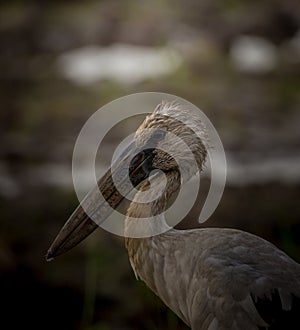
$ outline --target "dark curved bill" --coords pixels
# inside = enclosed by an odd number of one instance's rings
[[[135,148],[135,144],[131,143],[124,151],[119,158],[98,182],[96,187],[91,190],[70,217],[60,231],[50,247],[46,255],[46,260],[49,261],[55,257],[64,253],[73,248],[88,236],[103,223],[122,201],[133,189],[137,185],[147,178],[152,167],[151,165],[153,158],[153,148],[147,152],[140,152]],[[123,196],[116,188],[114,182],[117,182],[122,188]],[[129,171],[131,183],[126,180]],[[104,199],[100,198],[99,189]],[[126,166],[131,159],[130,166]],[[89,215],[96,220],[92,220]]]

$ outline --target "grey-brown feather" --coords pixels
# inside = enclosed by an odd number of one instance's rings
[[[292,307],[292,293],[300,298],[300,266],[285,254],[270,243],[252,234],[232,229],[207,228],[182,231],[172,229],[166,233],[150,238],[140,240],[136,246],[134,266],[139,277],[181,318],[193,329],[210,329],[210,325],[217,329],[256,329],[268,326],[257,310],[253,299],[264,298],[271,299],[273,290],[279,290],[282,309],[289,311]]]
[[[206,228],[181,231],[170,229],[161,235],[145,238],[126,238],[126,244],[131,264],[137,276],[145,282],[183,321],[193,329],[251,329],[266,328],[270,325],[264,317],[264,313],[259,308],[260,301],[272,301],[274,292],[278,292],[282,310],[287,312],[293,310],[293,296],[300,297],[300,265],[270,243],[256,236],[239,230],[229,229]],[[138,223],[138,218],[135,222],[130,218],[148,217],[163,209],[173,193],[177,191],[180,185],[180,177],[175,165],[171,160],[164,162],[164,154],[157,154],[157,166],[166,166],[161,170],[167,170],[166,175],[169,179],[169,184],[162,197],[147,205],[141,205],[133,200],[127,212],[126,230],[134,230]],[[166,127],[170,130],[174,129],[177,134],[184,136],[187,132],[185,125],[166,117],[163,121],[161,116],[178,115],[179,122],[182,118],[188,118],[189,113],[175,104],[161,104],[145,121],[136,133],[137,143],[142,144],[147,142],[147,133],[144,129]],[[200,120],[193,115],[190,119],[190,127],[199,132],[186,140],[191,147],[200,169],[205,161],[206,153],[204,146],[207,141],[199,142],[199,136],[206,137]],[[152,183],[152,197],[161,192],[161,177],[155,176]],[[147,188],[148,181],[141,186],[141,192]],[[180,149],[180,157],[185,158],[184,150]],[[190,177],[196,173],[187,171]],[[158,222],[150,226],[162,225]]]

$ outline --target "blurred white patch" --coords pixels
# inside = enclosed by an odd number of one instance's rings
[[[255,159],[248,159],[246,163],[238,161],[235,156],[228,152],[226,153],[227,165],[227,177],[226,181],[228,186],[244,186],[256,184],[280,183],[286,185],[292,185],[299,184],[300,180],[300,156],[292,156],[284,158],[271,157],[266,159],[259,158]],[[53,163],[50,163],[34,167],[24,172],[28,184],[35,185],[55,186],[72,189],[73,185],[72,178],[72,173],[70,165]],[[21,186],[12,178],[0,163],[0,195],[10,198],[18,196],[21,191]],[[82,194],[86,194],[93,186],[93,182],[90,179],[90,174],[86,170],[87,166],[83,160],[80,170]],[[183,186],[184,195],[190,191],[190,181]],[[200,175],[203,177],[210,177],[210,172],[208,168]],[[107,165],[97,169],[103,174],[107,169]],[[195,180],[194,177],[191,181]],[[182,200],[186,200],[184,197]]]
[[[278,54],[276,46],[269,41],[263,38],[256,36],[248,36],[242,35],[235,39],[232,45],[230,50],[230,54],[231,60],[235,68],[240,71],[250,73],[267,73],[275,69],[278,61]]]
[[[33,168],[27,172],[27,177],[37,180],[40,184],[63,187],[68,187],[72,186],[72,182],[71,171],[70,167],[63,164],[53,163],[48,164],[40,165]]]
[[[156,48],[139,46],[135,46],[127,44],[115,44],[108,47],[88,46],[65,53],[58,58],[58,68],[63,76],[74,83],[81,85],[89,85],[105,79],[115,81],[122,84],[129,85],[135,84],[149,78],[155,78],[172,73],[181,64],[182,60],[178,52],[172,49],[166,47],[162,48]]]
[[[227,170],[227,184],[234,186],[244,186],[254,184],[266,184],[274,182],[289,185],[300,183],[300,157],[295,156],[284,158],[274,158],[250,160],[250,159],[245,163],[239,162],[228,154],[226,154],[228,167]]]
[[[11,174],[8,167],[5,163],[0,163],[0,195],[6,198],[13,198],[17,197],[20,193],[21,192],[21,188],[17,181]]]

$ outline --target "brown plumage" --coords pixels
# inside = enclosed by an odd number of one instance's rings
[[[300,311],[300,265],[270,243],[254,235],[235,229],[213,228],[186,230],[181,231],[169,228],[161,214],[166,208],[171,198],[178,191],[180,184],[185,182],[202,169],[206,156],[205,140],[206,136],[201,120],[195,115],[175,104],[162,103],[145,120],[136,133],[133,148],[138,151],[130,164],[129,173],[133,185],[138,187],[138,191],[128,209],[125,224],[125,242],[131,264],[137,277],[141,279],[188,325],[193,329],[298,329],[300,325],[293,323]],[[48,259],[63,253],[77,244],[98,227],[79,206],[65,225],[48,251]],[[110,170],[98,183],[102,193],[111,206],[116,207],[123,198],[113,187]],[[99,214],[98,222],[104,221],[111,212],[103,204],[99,205],[94,189],[85,200],[88,209]],[[175,134],[186,143],[190,151],[177,144],[177,140],[167,139],[165,131]],[[152,202],[141,204],[139,199],[146,194]],[[175,158],[181,158],[183,166],[179,172]],[[116,174],[122,170],[122,158],[117,164]],[[197,168],[190,165],[192,156],[196,158]],[[167,183],[165,188],[162,178],[162,171]],[[160,235],[150,235],[161,231]],[[149,179],[150,174],[151,190]]]

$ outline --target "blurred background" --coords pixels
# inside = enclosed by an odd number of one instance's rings
[[[203,110],[217,128],[225,147],[228,163],[228,180],[222,200],[214,215],[204,226],[238,227],[270,240],[300,263],[300,2],[292,0],[254,1],[231,0],[221,1],[214,0],[92,1],[44,1],[2,1],[0,5],[0,85],[0,211],[0,266],[1,328],[64,329],[186,329],[183,323],[170,311],[141,282],[137,282],[130,267],[122,239],[100,229],[74,250],[50,263],[45,263],[44,256],[51,242],[78,202],[72,185],[71,168],[73,146],[81,127],[91,114],[108,102],[130,93],[153,91],[175,94],[188,100]],[[110,162],[109,156],[119,138],[135,129],[139,123],[121,125],[115,133],[109,135],[103,153],[103,164]],[[196,207],[187,218],[186,223],[199,211]]]

